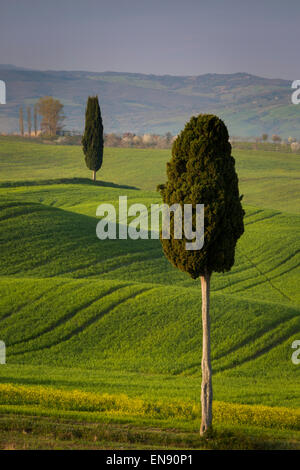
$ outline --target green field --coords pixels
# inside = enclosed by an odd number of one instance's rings
[[[149,407],[160,406],[163,411],[170,402],[182,408],[199,405],[201,377],[201,283],[174,269],[163,256],[159,240],[98,240],[95,233],[97,221],[96,207],[103,202],[117,203],[119,195],[127,195],[129,203],[141,202],[147,205],[160,201],[155,185],[165,181],[165,165],[170,156],[169,150],[105,149],[104,164],[98,175],[99,182],[92,184],[80,147],[41,144],[0,137],[1,279],[0,339],[5,341],[7,348],[7,365],[0,365],[0,383],[26,387],[33,393],[40,386],[64,392],[76,390],[97,394],[126,395],[128,400],[141,399]],[[299,251],[300,205],[298,186],[300,171],[299,155],[249,150],[234,150],[246,215],[245,233],[238,243],[235,265],[230,273],[213,275],[211,307],[212,321],[212,348],[214,399],[219,403],[252,405],[252,416],[236,421],[237,409],[217,421],[215,444],[251,448],[261,441],[265,447],[300,446],[300,367],[291,363],[292,342],[300,337]],[[149,434],[144,446],[205,447],[196,436],[200,416],[177,412],[164,414],[117,413],[113,406],[103,412],[56,405],[47,401],[41,403],[34,398],[27,403],[16,392],[4,393],[0,387],[0,398],[3,428],[11,430],[5,439],[0,432],[0,446],[21,445],[16,433],[23,419],[35,429],[44,429],[46,416],[52,416],[54,433],[59,421],[63,427],[72,419],[109,426],[107,446],[143,447],[142,441],[133,437],[131,444],[121,439],[120,424],[133,427],[130,432],[135,436],[156,426],[167,439],[158,442]],[[289,412],[296,418],[293,426],[279,419],[281,409],[284,416]],[[44,443],[28,437],[28,447],[48,446]],[[91,436],[90,423],[82,432],[84,436]],[[186,432],[187,441],[177,439],[181,432]],[[48,447],[58,445],[54,437]],[[32,419],[38,420],[38,428],[32,425]],[[101,448],[106,445],[101,433]],[[270,409],[274,411],[266,421]]]

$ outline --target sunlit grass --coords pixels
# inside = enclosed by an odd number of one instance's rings
[[[130,419],[140,425],[142,417],[148,424],[165,420],[165,425],[187,425],[189,420],[198,426],[201,371],[201,284],[172,267],[165,258],[159,240],[98,240],[96,236],[96,207],[104,201],[117,205],[119,195],[127,195],[129,204],[139,202],[147,206],[160,201],[154,187],[165,180],[165,163],[170,151],[119,149],[107,149],[99,185],[91,184],[79,147],[61,147],[0,139],[1,184],[0,189],[1,266],[0,337],[7,345],[7,364],[0,367],[0,393],[3,413],[51,413],[58,418],[63,411],[81,419],[87,413],[86,419]],[[300,399],[299,369],[291,361],[292,341],[299,338],[300,325],[299,304],[299,207],[294,184],[299,174],[299,156],[277,152],[236,151],[237,164],[246,204],[245,233],[238,243],[235,264],[230,273],[213,274],[211,306],[212,328],[212,356],[215,409],[215,422],[222,426],[225,422],[244,429],[249,425],[277,429],[298,427]],[[104,400],[106,408],[101,413],[98,408]]]

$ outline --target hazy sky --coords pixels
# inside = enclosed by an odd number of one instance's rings
[[[300,15],[300,0],[106,0],[0,0],[0,63],[39,69],[108,71],[117,71],[180,75],[193,75],[207,73],[224,73],[245,72],[268,77],[300,79],[299,55]]]

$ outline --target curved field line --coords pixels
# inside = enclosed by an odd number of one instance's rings
[[[5,203],[2,205],[0,205],[0,210],[5,209],[16,207],[29,206],[35,206],[40,204],[31,201],[25,202],[18,201],[12,200],[7,199],[7,203],[3,202]]]
[[[215,374],[238,367],[244,363],[255,359],[265,353],[270,351],[273,348],[279,345],[290,337],[293,333],[289,332],[281,338],[272,343],[258,351],[243,359],[238,363],[235,362],[235,364],[229,365],[220,366],[220,368],[213,367],[214,373]],[[288,318],[282,321],[277,322],[277,323],[274,327],[274,324],[272,330],[265,331],[258,336],[252,336],[244,340],[238,345],[233,347],[229,350],[222,353],[215,357],[212,357],[212,362],[217,361],[223,357],[238,351],[240,349],[247,345],[252,339],[259,340],[269,333],[270,333],[281,325],[291,321],[297,317],[296,313]],[[180,370],[178,373],[185,371],[185,372],[197,366],[201,366],[201,361],[200,361]]]
[[[51,348],[71,339],[74,336],[81,332],[85,329],[116,308],[121,304],[136,297],[144,292],[145,292],[150,290],[154,288],[144,288],[128,296],[127,298],[119,300],[109,307],[101,312],[100,311],[100,315],[89,319],[79,327],[76,328],[71,332],[64,336],[58,341],[56,341],[51,344],[46,345],[41,347],[23,351],[15,352],[16,353],[11,352],[9,356],[14,356],[21,355],[33,352],[41,351],[42,350]],[[52,329],[50,327],[50,332]]]
[[[276,275],[271,278],[271,280],[277,279],[278,277],[282,277],[281,276],[290,272],[293,270],[297,269],[300,265],[300,263],[297,264],[291,268]]]
[[[140,259],[131,260],[131,262],[120,265],[103,271],[99,273],[99,275],[106,274],[111,273],[109,272],[115,271],[122,268],[127,267],[133,264],[149,260],[149,261],[155,260],[156,259],[161,258],[160,254],[159,256],[153,256],[149,259],[149,257],[139,258]]]
[[[270,269],[264,272],[264,274],[268,274],[277,269],[281,266],[288,262],[300,252],[300,250],[296,250],[295,252],[283,260],[278,264]],[[282,273],[279,274],[272,278],[270,279],[274,279],[274,278],[291,271],[299,266],[299,263],[287,270]]]
[[[66,274],[72,273],[76,273],[78,271],[89,268],[91,266],[96,266],[112,260],[116,260],[116,263],[118,258],[121,258],[121,264],[116,267],[114,266],[113,265],[111,269],[107,269],[101,272],[99,272],[90,275],[95,275],[95,274],[99,275],[104,274],[111,271],[111,270],[115,270],[124,267],[122,266],[127,266],[133,263],[134,262],[139,261],[141,260],[140,256],[138,259],[134,260],[131,259],[129,263],[122,263],[122,258],[124,258],[128,257],[128,253],[124,255],[119,255],[105,259],[97,261],[95,264],[95,262],[91,262],[83,266],[75,268],[76,269],[71,269],[49,277],[63,276]],[[140,252],[136,252],[133,254],[138,256],[143,254],[146,252],[142,251]],[[148,252],[156,250],[156,247]],[[142,259],[145,260],[149,258],[147,258]],[[89,275],[86,276],[89,277]]]
[[[268,216],[262,217],[264,218],[253,220],[255,221],[250,221],[245,223],[246,226],[256,223],[272,218],[278,216],[276,215],[281,215],[280,211],[275,213]]]
[[[237,293],[241,293],[248,289],[250,289],[253,287],[261,285],[267,282],[270,282],[273,287],[273,284],[269,281],[272,281],[283,275],[288,273],[298,268],[299,264],[299,263],[294,266],[272,277],[264,279],[262,279],[259,281],[244,287],[242,289],[234,290],[230,293],[233,295]],[[239,279],[234,282],[229,281],[231,282],[228,285],[217,288],[212,288],[212,292],[218,292],[233,287],[233,288],[238,284],[243,282],[252,281],[250,280],[254,277],[249,277],[244,279]],[[263,276],[271,272],[279,267],[280,265],[277,266],[277,267],[263,273]],[[246,269],[241,271],[242,272],[252,268],[250,267]],[[289,301],[293,301],[293,300],[288,297]],[[274,286],[277,291],[278,289]]]
[[[61,283],[58,283],[58,285],[53,286],[48,289],[45,290],[35,298],[29,302],[31,305],[38,301],[50,292],[56,289],[62,285],[66,285],[70,284],[73,280],[65,281],[61,280]],[[16,310],[2,316],[0,318],[1,321],[5,320],[16,314],[18,314],[24,307],[28,306],[28,302],[21,304]]]
[[[290,268],[274,276],[270,276],[270,278],[263,279],[260,281],[245,287],[242,289],[236,290],[232,293],[237,293],[242,292],[245,290],[271,281],[298,268],[299,263]],[[282,262],[268,270],[263,272],[261,270],[261,275],[266,277],[265,275],[270,273],[277,269],[283,265],[298,254],[299,250],[297,251],[282,261]],[[216,289],[211,289],[216,292],[232,287],[233,287],[240,283],[244,282],[249,281],[254,277],[252,276],[244,279],[239,279],[234,282],[230,282],[230,284]],[[255,268],[260,271],[257,265],[253,264],[242,270],[236,272],[238,273],[247,271],[247,269],[252,269],[255,265]]]
[[[278,291],[281,295],[290,301],[294,301],[283,292],[278,288],[272,284],[271,279],[268,278],[259,268],[241,249],[241,251],[245,257],[254,268],[258,271],[261,276],[265,278],[265,282],[269,282],[269,283],[273,289]],[[250,286],[245,287],[241,290],[245,290],[255,286],[256,285],[261,284],[261,281]],[[234,292],[237,293],[242,291],[240,290],[238,290]]]
[[[10,346],[14,346],[18,344],[25,343],[37,339],[42,336],[48,333],[58,327],[62,325],[71,319],[77,314],[90,306],[94,303],[118,290],[119,290],[128,286],[128,284],[124,284],[126,285],[116,286],[109,288],[107,292],[106,292],[100,296],[98,295],[91,300],[80,306],[80,307],[76,308],[71,312],[59,318],[56,322],[49,326],[39,333],[30,337],[26,338],[26,340],[20,340],[10,344]],[[19,354],[18,352],[14,354]]]
[[[40,212],[45,210],[43,205],[39,207],[36,207],[35,210],[32,210],[18,213],[8,214],[0,217],[0,222],[2,222],[11,219],[26,215],[35,213]]]
[[[242,293],[247,290],[252,288],[269,282],[269,283],[274,290],[277,290],[280,294],[282,296],[288,299],[290,301],[288,302],[293,302],[293,300],[287,296],[278,288],[274,286],[273,285],[268,278],[264,277],[266,278],[254,283],[247,286],[245,286],[241,289],[235,290],[232,294]],[[263,274],[262,275],[264,278]]]
[[[242,358],[239,363],[237,363],[229,365],[222,366],[218,369],[217,369],[216,373],[218,373],[238,367],[246,363],[256,359],[264,354],[268,353],[270,351],[274,348],[280,345],[284,342],[288,340],[294,333],[295,332],[288,332],[277,339],[267,346],[266,346],[247,357],[246,356],[243,360]],[[296,318],[297,320],[297,317],[293,317],[295,318],[290,318],[288,321],[294,320]],[[260,338],[264,336],[263,334]],[[264,333],[267,334],[268,332]]]
[[[233,277],[234,276],[247,271],[253,269],[253,266],[248,264],[246,267],[238,271],[230,273],[229,271],[228,276],[228,285],[222,286],[216,288],[212,286],[212,291],[217,292],[233,287],[240,283],[250,281],[253,279],[253,276],[249,276],[243,279],[239,279],[239,278],[235,280],[231,279],[230,281],[229,276]],[[232,294],[233,294],[237,291],[233,291]]]
[[[254,215],[264,212],[264,211],[263,209],[259,209],[257,210],[256,210],[253,212],[245,215],[245,219],[246,219],[253,216]]]
[[[226,355],[226,356],[235,352],[247,345],[250,342],[258,340],[264,336],[264,335],[269,333],[279,327],[279,326],[284,324],[296,317],[297,313],[295,311],[294,313],[283,319],[281,319],[269,325],[268,324],[268,329],[260,333],[262,334],[255,333],[241,341],[240,343],[223,352],[212,358],[212,360],[217,360],[221,358]]]

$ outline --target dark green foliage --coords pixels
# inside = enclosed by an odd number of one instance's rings
[[[103,159],[103,127],[101,113],[98,98],[97,96],[93,97],[89,97],[87,103],[85,118],[85,131],[82,139],[83,151],[85,155],[85,161],[88,168],[93,171],[97,171],[101,168]]]
[[[234,263],[235,248],[238,239],[244,231],[243,219],[244,213],[241,204],[238,187],[238,179],[235,169],[235,161],[231,154],[231,147],[226,126],[216,115],[200,115],[196,117],[192,117],[173,144],[171,161],[167,165],[167,183],[158,187],[165,203],[171,205],[175,203],[192,203],[194,208],[196,204],[204,204],[205,210],[205,232],[204,245],[201,250],[189,251],[185,249],[186,239],[179,240],[172,238],[172,229],[170,240],[161,240],[165,255],[174,266],[190,274],[191,278],[196,278],[205,273],[222,272],[230,270]],[[171,211],[171,228],[172,228],[173,215]],[[193,226],[196,222],[193,215]]]

